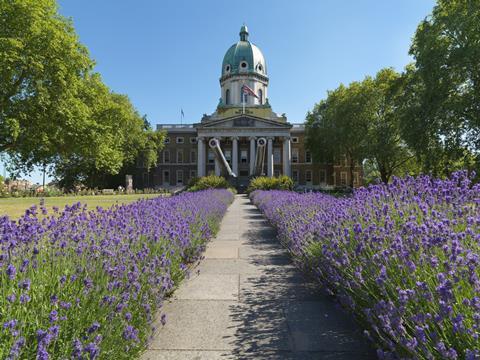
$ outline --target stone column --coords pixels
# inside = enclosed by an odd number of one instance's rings
[[[255,150],[255,144],[256,138],[254,137],[250,137],[250,175],[254,175],[255,171],[255,155],[256,157]]]
[[[239,176],[238,171],[238,142],[239,138],[237,137],[232,137],[232,152],[231,156],[232,168],[233,173],[238,177]]]
[[[206,170],[205,163],[205,138],[201,137],[198,137],[197,142],[197,176],[200,177],[205,176],[205,168]]]
[[[290,137],[285,137],[283,141],[283,174],[289,176],[291,176],[291,154],[290,141]]]
[[[274,172],[273,155],[273,139],[272,137],[268,137],[267,140],[267,176],[269,177],[273,177]]]

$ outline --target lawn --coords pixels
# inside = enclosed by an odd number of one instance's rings
[[[128,195],[97,195],[81,196],[49,197],[45,198],[45,205],[49,210],[54,206],[62,208],[66,205],[70,205],[77,202],[86,203],[89,208],[95,208],[97,205],[105,208],[117,203],[120,204],[125,204],[130,203],[141,198],[151,198],[159,196],[159,194],[130,194]],[[31,197],[24,198],[0,198],[0,216],[7,215],[12,218],[15,219],[23,215],[26,209],[33,205],[39,205],[41,198]]]

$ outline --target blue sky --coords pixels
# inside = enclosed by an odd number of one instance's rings
[[[307,112],[316,102],[325,97],[328,90],[375,73],[383,67],[393,67],[399,71],[412,60],[408,54],[411,39],[419,22],[430,13],[434,5],[433,0],[296,0],[219,1],[153,0],[59,0],[61,14],[71,18],[82,43],[87,46],[105,83],[115,92],[127,94],[141,114],[146,114],[151,124],[180,122],[180,108],[184,110],[186,123],[199,122],[203,113],[213,113],[220,97],[219,79],[222,59],[228,47],[238,40],[239,27],[244,23],[248,26],[251,41],[261,48],[266,58],[270,80],[269,99],[274,111],[286,114],[290,122],[303,122]],[[41,175],[36,173],[31,176],[34,181],[40,181]]]

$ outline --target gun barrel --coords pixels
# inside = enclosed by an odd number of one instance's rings
[[[221,149],[219,140],[215,138],[213,138],[209,140],[209,145],[210,147],[213,151],[217,159],[223,166],[226,171],[230,176],[235,177],[237,176],[231,169]]]
[[[257,149],[255,161],[255,175],[258,176],[264,175],[264,168],[265,152],[265,148],[267,143],[266,139],[262,137],[257,140]]]

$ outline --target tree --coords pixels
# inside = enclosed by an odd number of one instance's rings
[[[480,148],[480,3],[476,0],[439,0],[430,17],[421,22],[417,29],[410,51],[415,59],[415,65],[408,68],[405,75],[407,86],[405,93],[406,100],[402,112],[404,116],[403,132],[406,140],[415,150],[418,157],[422,159],[424,169],[437,175],[447,175],[458,167],[470,167],[476,157],[477,162]]]
[[[388,183],[392,175],[404,175],[417,170],[414,154],[403,139],[401,131],[401,115],[399,108],[401,97],[404,89],[401,75],[390,68],[386,68],[379,71],[376,76],[372,81],[368,78],[364,81],[364,85],[366,93],[370,94],[372,101],[367,102],[363,105],[373,107],[366,112],[373,114],[369,122],[369,129],[366,137],[368,145],[367,158],[370,163],[378,172],[380,178],[384,183]]]
[[[401,76],[390,68],[379,70],[375,78],[367,77],[362,82],[354,82],[347,87],[342,85],[334,91],[328,93],[327,99],[316,105],[313,111],[307,115],[307,145],[317,159],[321,159],[345,156],[350,160],[350,172],[352,177],[355,164],[367,161],[370,176],[377,174],[383,182],[387,183],[393,175],[401,175],[412,170],[414,166],[414,155],[402,138],[400,120],[398,109],[400,96],[403,90],[403,84]]]
[[[8,153],[9,169],[27,172],[37,164],[44,168],[49,167],[63,185],[69,188],[80,182],[87,182],[93,186],[101,184],[108,175],[117,174],[141,155],[146,165],[150,167],[156,164],[158,152],[162,145],[164,134],[149,129],[126,96],[113,93],[102,81],[100,75],[93,72],[93,63],[86,49],[79,41],[70,21],[59,15],[55,0],[0,0],[0,93],[0,154]]]
[[[365,102],[370,102],[369,94],[365,91],[362,83],[354,82],[347,87],[341,85],[336,89],[329,92],[326,100],[321,102],[315,106],[313,111],[307,114],[306,129],[307,146],[316,160],[325,160],[325,158],[343,158],[345,155],[349,161],[350,179],[350,186],[353,187],[353,176],[355,165],[361,163],[365,157],[368,146],[365,138],[368,131],[368,122],[371,117],[368,106],[364,106]]]
[[[86,126],[85,106],[77,96],[85,75],[91,71],[93,64],[85,47],[81,45],[73,29],[71,22],[60,16],[57,11],[57,6],[55,0],[11,0],[13,1],[0,1],[0,152],[7,152],[13,159],[17,158],[17,165],[28,169],[37,164],[43,164],[59,154],[67,154],[78,146],[77,137]]]
[[[62,187],[70,188],[79,183],[83,183],[92,187],[105,186],[109,175],[119,174],[126,167],[132,164],[140,157],[146,168],[150,168],[156,165],[158,154],[163,146],[165,133],[154,131],[146,124],[145,119],[140,116],[126,96],[113,93],[102,83],[99,74],[94,74],[85,83],[81,96],[88,109],[90,126],[82,131],[83,138],[82,142],[85,146],[65,157],[59,156],[54,158],[55,175]]]

